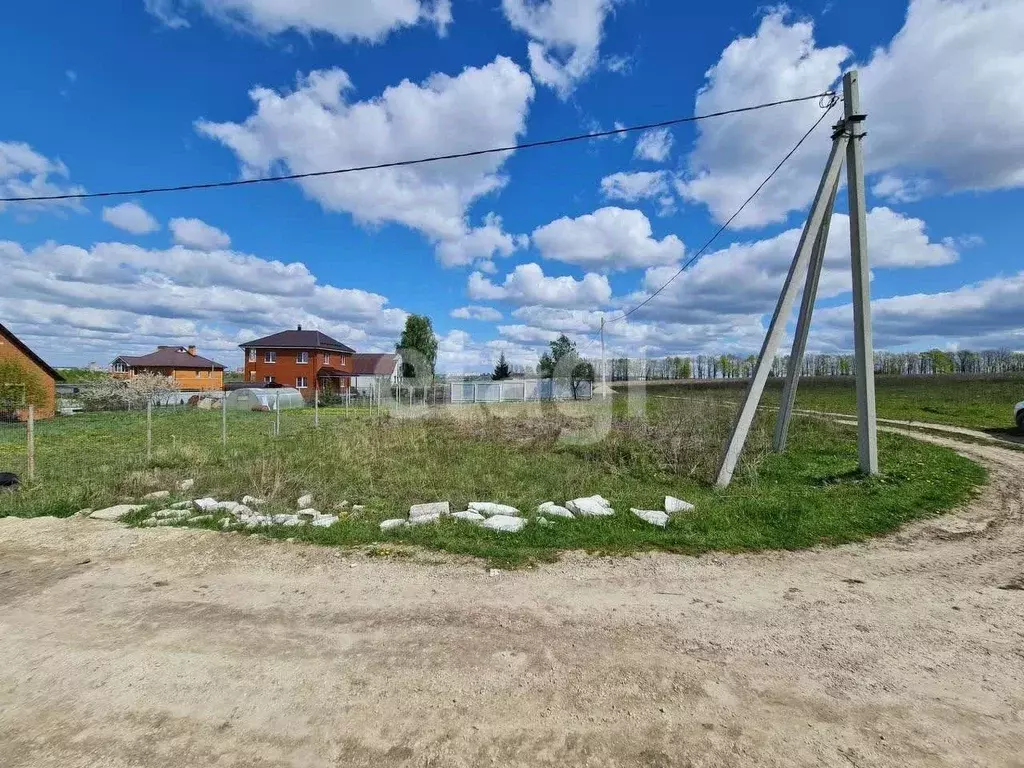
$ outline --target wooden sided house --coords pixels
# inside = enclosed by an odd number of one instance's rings
[[[56,406],[55,382],[64,381],[63,377],[43,360],[9,330],[0,323],[0,362],[7,363],[13,362],[25,372],[19,376],[20,382],[0,380],[0,419],[13,416],[22,421],[27,417],[27,409],[18,406],[24,405],[26,387],[23,376],[33,376],[37,378],[42,390],[42,395],[35,404],[35,416],[39,418],[49,418],[54,415]],[[5,415],[3,411],[8,402],[16,407]]]
[[[199,356],[195,346],[182,347],[178,346],[159,346],[154,352],[141,356],[118,356],[111,365],[112,376],[119,379],[129,379],[141,374],[152,374],[170,377],[177,383],[181,391],[218,391],[223,389],[223,375],[225,366],[212,360]]]
[[[314,391],[339,392],[347,390],[352,382],[354,349],[316,330],[304,330],[300,324],[295,330],[287,330],[239,345],[245,353],[244,377],[246,382],[272,386],[295,387],[308,399],[312,399]]]

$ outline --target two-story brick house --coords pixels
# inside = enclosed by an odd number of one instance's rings
[[[312,398],[317,388],[321,391],[336,392],[348,390],[353,372],[353,349],[317,330],[303,330],[300,325],[294,330],[284,331],[241,344],[245,356],[244,377],[247,382],[296,388],[308,398]]]

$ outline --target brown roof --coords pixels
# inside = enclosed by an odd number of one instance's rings
[[[149,368],[202,369],[224,370],[224,365],[198,355],[192,355],[183,347],[160,346],[155,352],[141,356],[119,356],[115,361],[119,360],[129,367]]]
[[[360,375],[389,376],[394,372],[398,356],[394,353],[386,354],[353,354],[353,375]]]
[[[4,336],[11,343],[29,358],[41,369],[49,376],[56,381],[64,381],[64,377],[50,366],[19,339],[7,328],[0,324],[0,335]]]
[[[273,349],[300,349],[334,351],[348,353],[355,353],[352,348],[316,330],[302,330],[300,325],[297,329],[280,332],[239,345],[243,349],[254,347]]]

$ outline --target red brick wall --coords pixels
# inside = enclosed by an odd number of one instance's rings
[[[0,333],[0,358],[7,360],[12,359],[28,371],[36,374],[45,392],[45,403],[37,405],[35,412],[36,418],[49,418],[54,416],[56,399],[55,392],[55,382],[46,372],[39,368],[33,360],[26,355],[8,339]]]
[[[304,350],[285,349],[271,350],[257,348],[255,361],[250,360],[249,350],[245,351],[244,377],[246,382],[263,383],[266,376],[273,376],[275,382],[287,387],[296,387],[298,378],[306,377],[306,387],[299,390],[311,398],[315,385],[315,377],[317,370],[326,365],[341,371],[352,371],[352,355],[346,353],[306,350],[309,355],[309,363],[298,363],[298,356]],[[265,362],[265,354],[268,350],[276,353],[276,360],[272,363]],[[342,386],[349,385],[346,379]]]

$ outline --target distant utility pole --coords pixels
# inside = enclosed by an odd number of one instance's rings
[[[858,411],[858,441],[860,470],[869,475],[878,473],[873,360],[862,147],[864,115],[860,109],[857,71],[850,71],[843,78],[844,118],[834,127],[832,149],[803,230],[759,356],[756,367],[719,467],[717,486],[724,487],[730,483],[758,407],[775,357],[778,352],[800,284],[806,273],[804,293],[775,430],[774,445],[776,451],[784,451],[791,416],[828,235],[828,222],[831,218],[844,157],[847,167],[853,283],[854,331]]]
[[[601,384],[602,382],[601,393],[602,397],[607,397],[606,357],[605,359],[605,339],[604,335],[605,319],[602,314],[600,328],[601,356]]]

